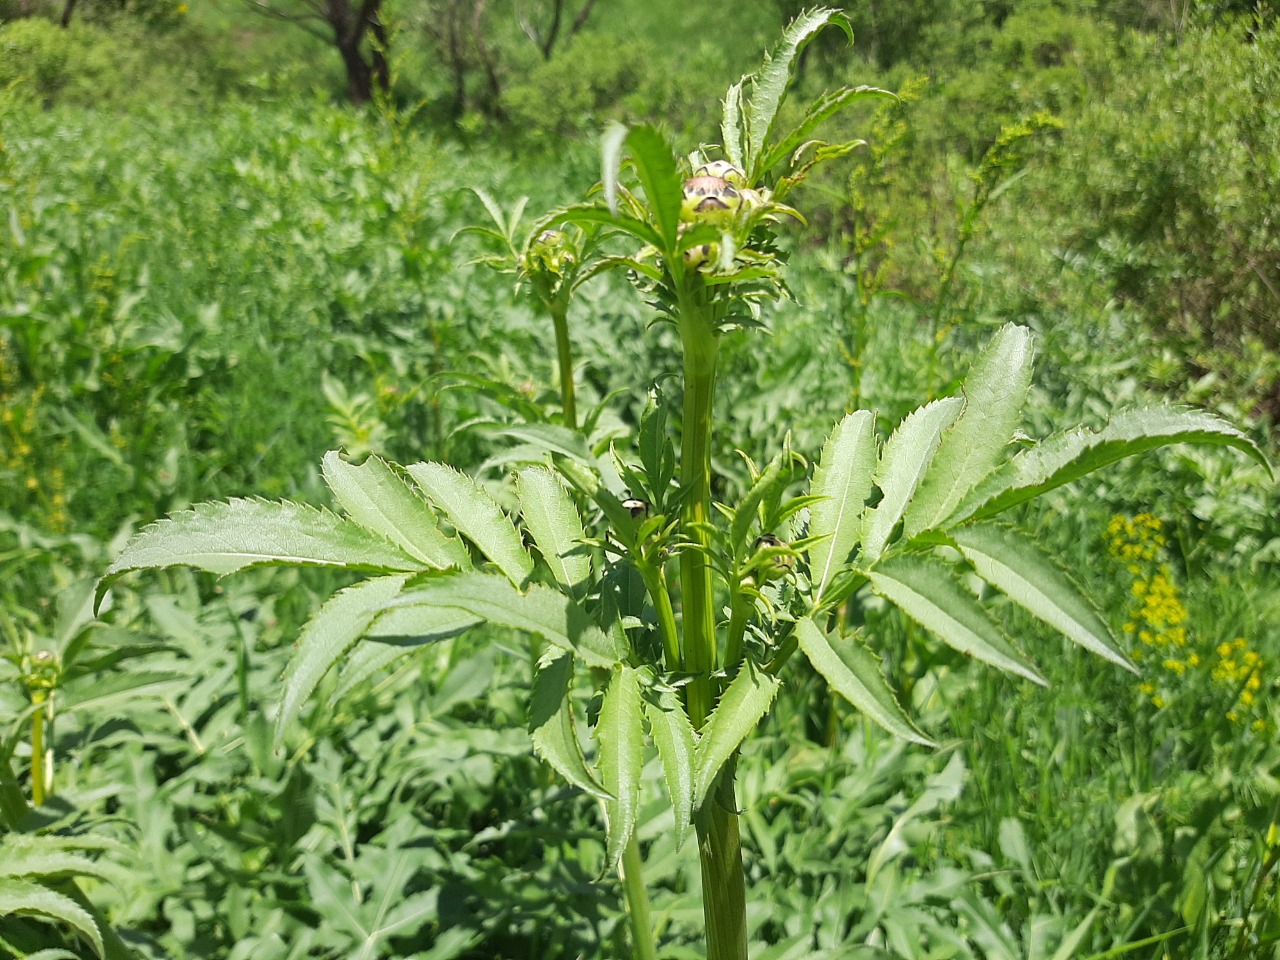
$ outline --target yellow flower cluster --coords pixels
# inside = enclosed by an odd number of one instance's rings
[[[1112,517],[1107,530],[1107,545],[1109,553],[1123,564],[1133,579],[1131,592],[1136,601],[1123,628],[1126,633],[1135,636],[1143,646],[1156,649],[1163,654],[1161,666],[1180,677],[1189,666],[1198,666],[1199,658],[1193,663],[1181,658],[1180,652],[1188,643],[1186,624],[1188,614],[1168,565],[1157,561],[1168,541],[1163,532],[1163,522],[1152,514],[1145,513],[1132,517],[1120,515]],[[1134,649],[1134,659],[1144,660],[1143,649]]]
[[[1240,708],[1251,709],[1257,704],[1257,695],[1261,688],[1264,663],[1258,652],[1250,648],[1248,640],[1242,636],[1219,645],[1216,650],[1218,658],[1212,670],[1213,680],[1238,691],[1236,702],[1228,716],[1234,721],[1240,721]],[[1255,720],[1255,728],[1259,721]]]
[[[1266,730],[1266,722],[1257,715],[1257,699],[1263,683],[1264,662],[1243,636],[1219,645],[1212,654],[1196,652],[1187,628],[1189,615],[1169,565],[1161,559],[1167,543],[1162,520],[1150,513],[1112,516],[1106,531],[1106,548],[1133,579],[1130,590],[1134,600],[1122,630],[1137,640],[1130,653],[1135,661],[1153,660],[1164,672],[1156,677],[1148,677],[1137,688],[1158,710],[1166,707],[1174,691],[1159,678],[1180,679],[1179,689],[1192,679],[1204,677],[1221,691],[1230,693],[1234,698],[1226,716],[1234,723],[1242,723],[1252,716],[1251,726],[1257,733]]]
[[[33,390],[23,390],[19,375],[6,341],[0,337],[0,486],[15,490],[24,490],[40,507],[50,530],[63,531],[69,526],[65,478],[62,469],[58,466],[47,472],[42,469],[41,459],[47,458],[49,445],[40,440],[40,414],[45,388],[39,385]]]

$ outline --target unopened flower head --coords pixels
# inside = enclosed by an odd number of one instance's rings
[[[696,176],[684,181],[681,217],[687,222],[709,223],[718,225],[731,221],[742,203],[741,192],[724,178],[712,176]]]
[[[737,167],[725,160],[715,160],[703,164],[694,171],[694,177],[711,177],[723,179],[733,186],[739,188],[745,188],[747,184],[746,177]]]

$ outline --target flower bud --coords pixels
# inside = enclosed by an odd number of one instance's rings
[[[746,188],[746,179],[743,173],[732,164],[725,160],[715,160],[703,164],[694,171],[694,177],[714,177],[723,179],[736,188]]]
[[[530,244],[525,260],[525,269],[529,272],[543,271],[559,274],[575,259],[569,238],[560,230],[549,229],[541,232]]]
[[[683,257],[686,267],[693,269],[697,269],[714,263],[719,255],[719,245],[714,243],[705,243],[690,248],[684,251]]]
[[[731,221],[742,201],[740,191],[723,178],[711,176],[696,176],[685,181],[683,191],[684,195],[681,212],[682,220],[717,225]]]
[[[621,504],[623,508],[627,509],[633,518],[638,518],[648,513],[649,506],[646,501],[635,498],[626,498]]]

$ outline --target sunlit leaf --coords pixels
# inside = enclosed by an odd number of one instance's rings
[[[915,727],[899,705],[893,692],[883,677],[879,660],[859,644],[856,637],[843,638],[835,645],[810,618],[804,618],[795,626],[799,646],[815,669],[831,687],[871,720],[893,734],[905,740],[927,746],[935,745]]]
[[[1098,655],[1136,673],[1136,669],[1116,647],[1109,628],[1095,607],[1071,581],[1066,572],[1041,551],[1033,542],[1012,529],[989,524],[962,527],[952,531],[952,539],[980,576],[1034,616],[1061,632],[1073,642]]]
[[[858,411],[845,417],[826,441],[811,486],[811,494],[822,499],[814,503],[810,510],[809,536],[819,538],[809,548],[810,575],[815,595],[819,596],[847,560],[859,540],[862,514],[871,488],[876,459],[876,446],[873,415],[866,411]]]
[[[275,739],[277,744],[323,677],[366,631],[377,615],[399,594],[407,579],[403,576],[390,576],[365,581],[340,592],[326,602],[303,628],[284,680],[284,691],[275,723]]]
[[[1082,427],[1058,433],[1029,448],[995,470],[965,498],[949,519],[953,524],[971,517],[986,518],[1119,460],[1173,443],[1194,443],[1224,445],[1235,448],[1263,465],[1271,475],[1271,468],[1259,447],[1245,434],[1208,412],[1174,406],[1129,409],[1116,414],[1106,426],[1096,432]]]
[[[1031,378],[1034,353],[1032,334],[1025,328],[1008,323],[999,331],[974,362],[964,383],[965,407],[959,417],[943,435],[935,455],[905,515],[905,536],[912,537],[945,521],[963,497],[990,473],[1018,426]]]
[[[445,514],[451,524],[468,539],[516,585],[521,584],[533,571],[533,563],[515,526],[492,498],[475,480],[444,464],[436,463],[416,463],[405,469],[435,507]]]
[[[65,923],[88,940],[99,957],[104,957],[102,936],[91,915],[71,898],[38,883],[24,879],[0,877],[0,917],[7,915],[28,916],[44,920]]]
[[[591,573],[591,562],[582,545],[586,535],[576,509],[559,479],[546,468],[531,468],[523,471],[517,476],[516,487],[525,524],[558,583],[572,591],[587,581]]]
[[[879,503],[867,513],[862,530],[861,555],[864,563],[871,563],[878,559],[917,488],[937,449],[942,433],[960,414],[964,401],[959,398],[948,398],[935,401],[915,411],[902,421],[886,443],[873,478],[883,495]]]
[[[613,869],[620,860],[634,830],[638,805],[644,752],[642,701],[638,675],[631,667],[620,665],[614,669],[612,678],[605,692],[594,734],[598,744],[598,768],[601,782],[613,798],[605,803],[607,830],[606,869]]]
[[[645,702],[645,714],[649,722],[651,734],[663,766],[666,783],[675,818],[677,847],[681,844],[691,823],[695,788],[694,769],[696,744],[694,730],[678,694],[672,690],[665,690]]]
[[[701,807],[724,765],[767,712],[781,685],[777,678],[760,670],[750,659],[745,659],[738,673],[721,695],[716,707],[702,728],[695,752],[694,788],[694,810]]]
[[[956,581],[947,567],[939,562],[918,557],[894,557],[880,564],[869,572],[868,576],[876,592],[892,602],[918,623],[954,649],[1001,669],[1043,685],[1044,681],[1022,654],[1015,649],[977,599]]]
[[[464,544],[442,534],[428,505],[381,459],[372,455],[360,466],[346,463],[336,451],[330,451],[322,460],[322,473],[339,504],[354,521],[392,541],[427,566],[442,569],[453,567],[464,568],[470,566],[470,557]]]

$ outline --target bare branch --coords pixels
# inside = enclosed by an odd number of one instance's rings
[[[586,24],[595,5],[598,0],[587,0],[575,19],[570,29],[569,36],[572,37],[578,33]]]
[[[326,18],[317,13],[295,14],[286,13],[270,5],[263,0],[242,0],[246,5],[257,13],[293,24],[308,33],[327,43],[332,43],[333,37],[312,26],[310,21],[317,21],[328,26],[332,26]]]

